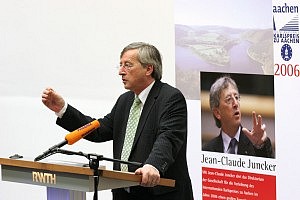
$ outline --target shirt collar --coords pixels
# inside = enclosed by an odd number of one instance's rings
[[[151,89],[153,86],[155,82],[154,80],[150,85],[141,92],[138,96],[142,103],[142,105],[144,105]]]

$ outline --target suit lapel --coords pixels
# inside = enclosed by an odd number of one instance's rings
[[[243,132],[241,127],[239,142],[238,149],[238,154],[243,155],[253,155],[253,150],[252,145],[250,141],[244,133]]]
[[[224,146],[222,136],[220,131],[219,137],[218,135],[216,142],[218,144],[214,145],[215,147],[214,152],[219,152],[223,153],[224,151]]]

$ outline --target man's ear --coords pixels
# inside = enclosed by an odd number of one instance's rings
[[[213,114],[219,121],[221,118],[220,112],[218,108],[213,108]]]
[[[151,75],[153,73],[154,69],[153,65],[147,65],[146,70],[147,68],[146,75]]]

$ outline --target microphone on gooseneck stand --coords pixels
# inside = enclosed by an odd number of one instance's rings
[[[71,132],[65,136],[65,140],[51,147],[46,151],[42,154],[38,156],[34,159],[34,161],[38,161],[43,159],[53,154],[55,150],[67,144],[71,145],[73,144],[87,135],[92,132],[99,127],[100,127],[100,122],[97,120],[95,120],[91,122]]]

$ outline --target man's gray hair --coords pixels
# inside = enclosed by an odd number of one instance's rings
[[[147,67],[148,65],[152,65],[153,67],[153,73],[150,75],[156,80],[161,80],[162,76],[162,58],[160,53],[156,47],[152,45],[142,42],[135,42],[126,46],[122,51],[120,57],[121,58],[126,51],[136,49],[138,50],[138,53],[137,58],[142,65],[143,67]]]

